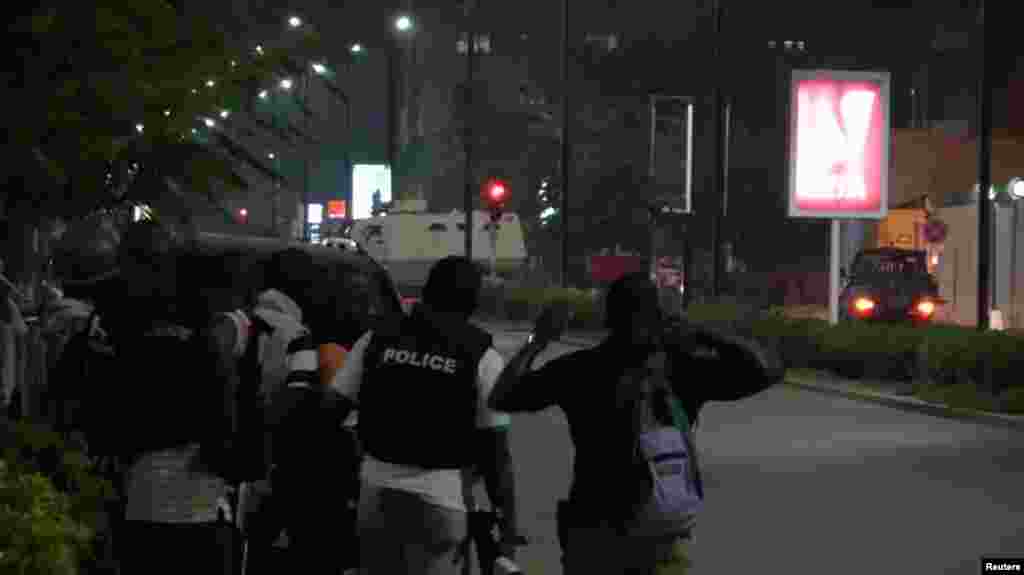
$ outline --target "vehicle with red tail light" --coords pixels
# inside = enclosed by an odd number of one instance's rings
[[[934,320],[943,302],[938,293],[938,285],[928,270],[926,252],[891,247],[860,251],[855,258],[848,273],[844,273],[845,286],[840,296],[840,315],[842,319],[853,321],[870,321],[903,322],[915,324],[927,324]]]

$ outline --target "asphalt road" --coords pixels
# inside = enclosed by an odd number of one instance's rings
[[[789,575],[946,574],[978,574],[980,555],[1024,556],[1024,433],[928,416],[782,386],[741,402],[709,405],[703,413],[699,442],[703,457],[707,502],[696,533],[693,574],[785,573]],[[572,449],[564,416],[556,409],[538,414],[520,415],[513,418],[512,444],[523,524],[533,544],[520,552],[520,562],[529,574],[560,574],[554,515],[555,502],[567,493],[571,472]],[[514,352],[524,335],[497,332],[495,345],[506,355]],[[541,357],[541,362],[574,349],[560,344]]]

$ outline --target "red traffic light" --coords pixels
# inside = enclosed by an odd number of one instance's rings
[[[502,206],[507,200],[509,192],[509,188],[504,181],[497,179],[490,179],[486,184],[483,191],[483,199],[487,205],[493,209]]]

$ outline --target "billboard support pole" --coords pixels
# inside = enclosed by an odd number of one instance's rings
[[[840,269],[841,220],[834,218],[830,220],[830,255],[829,263],[830,267],[829,274],[829,321],[830,325],[834,325],[838,324],[839,318],[839,299],[841,287],[840,282],[841,278]]]

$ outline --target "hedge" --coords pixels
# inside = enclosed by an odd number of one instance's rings
[[[1019,404],[1024,385],[1024,334],[1013,332],[979,332],[974,329],[949,325],[914,326],[901,324],[843,322],[835,326],[805,310],[793,317],[792,310],[773,308],[766,311],[735,301],[690,305],[686,312],[687,320],[739,333],[778,349],[788,367],[826,370],[848,378],[908,382],[934,387],[966,385],[1006,397],[1009,403]],[[524,288],[505,288],[490,292],[484,299],[490,301],[487,313],[516,321],[531,321],[545,304],[557,300],[568,302],[574,314],[573,329],[600,329],[604,302],[595,291]]]

